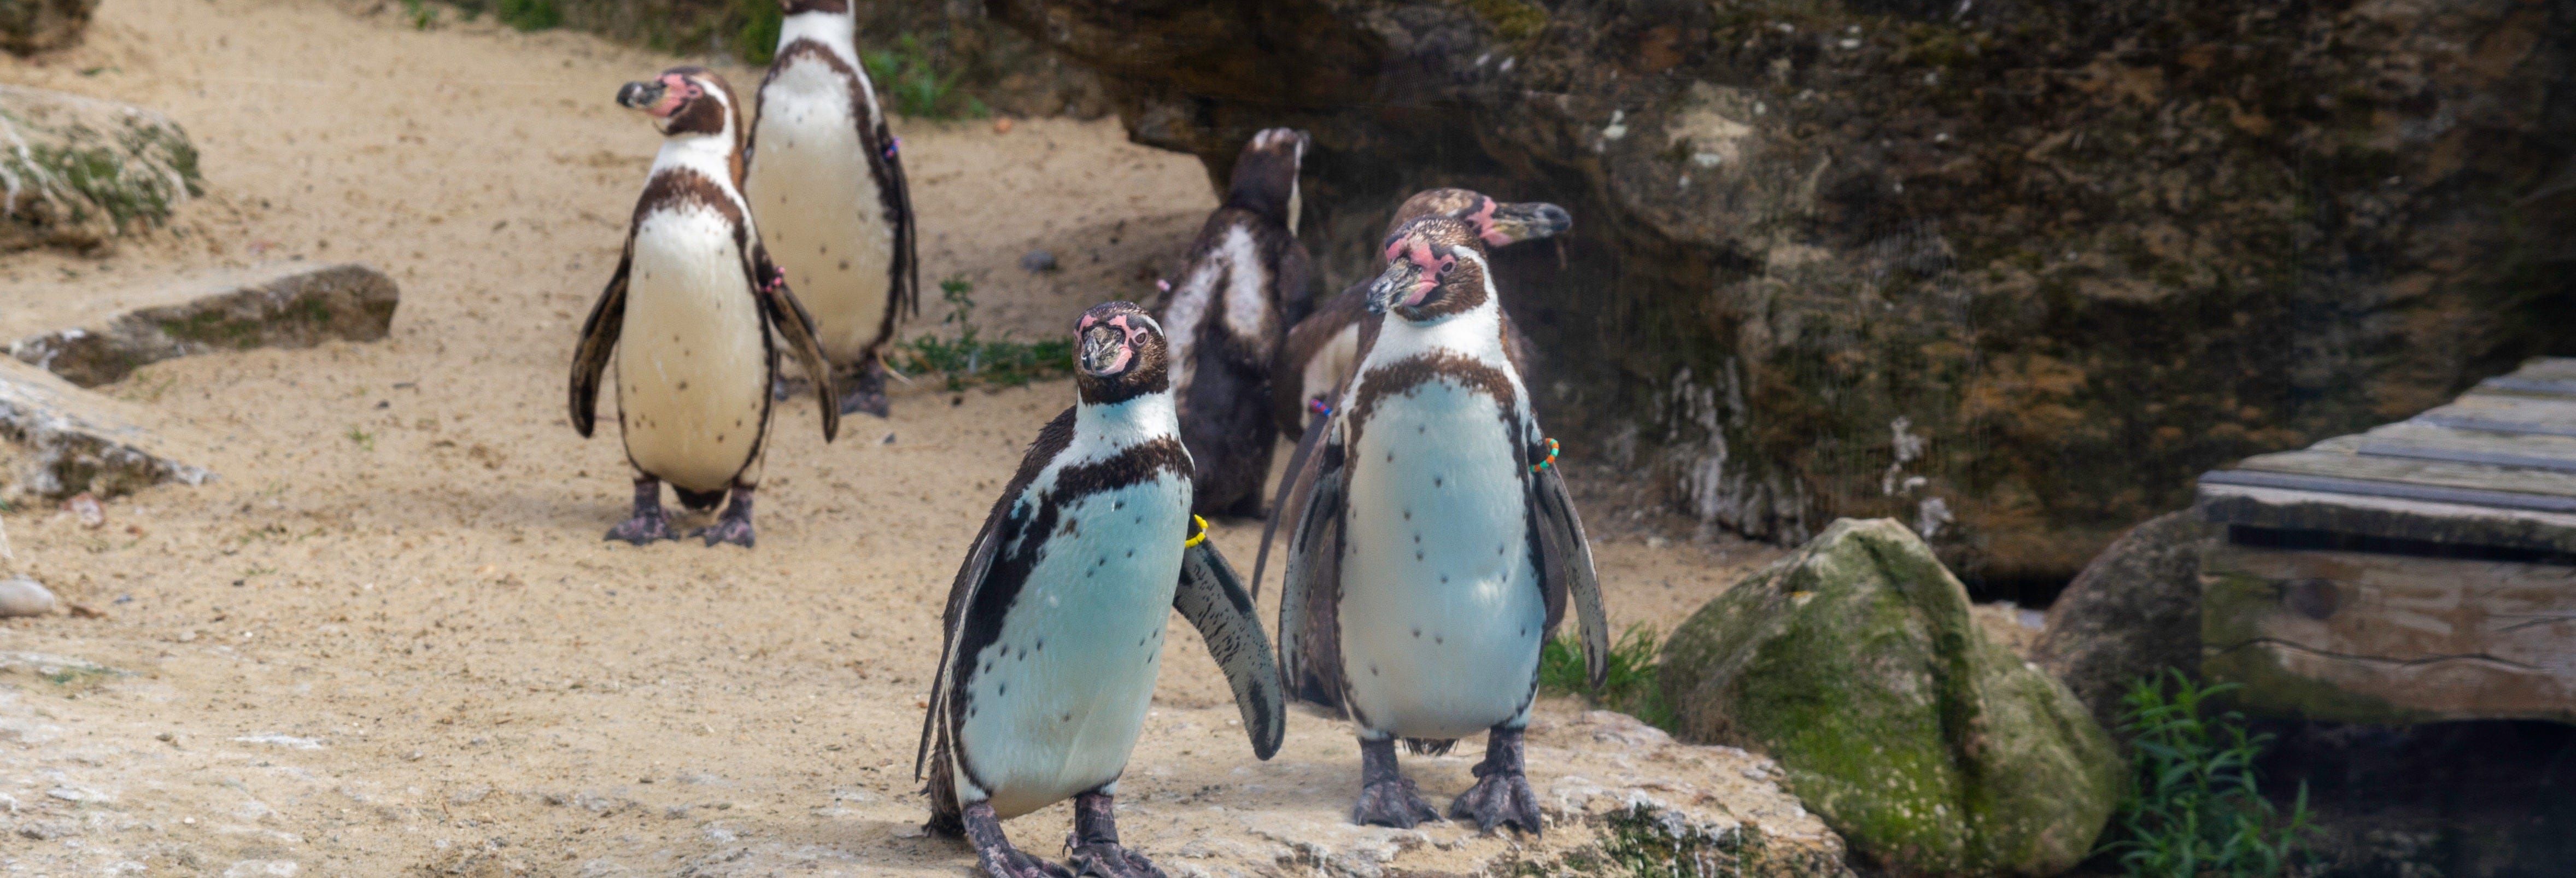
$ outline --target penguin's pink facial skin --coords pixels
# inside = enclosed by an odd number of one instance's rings
[[[665,71],[652,80],[628,83],[619,90],[617,100],[620,105],[646,113],[657,120],[656,127],[666,135],[702,134],[717,135],[727,131],[733,120],[733,102],[730,89],[721,77],[711,71],[695,67],[677,67]]]
[[[1472,309],[1484,300],[1484,279],[1480,268],[1485,244],[1476,227],[1455,215],[1433,215],[1410,221],[1388,240],[1383,252],[1389,264],[1369,292],[1369,310],[1381,314],[1394,311],[1407,320],[1427,320]],[[1458,255],[1471,249],[1479,259],[1471,262]]]
[[[1083,400],[1094,403],[1116,403],[1142,394],[1168,390],[1167,343],[1159,324],[1140,307],[1128,302],[1109,302],[1090,309],[1077,320],[1076,376]]]

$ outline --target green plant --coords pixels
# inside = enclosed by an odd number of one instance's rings
[[[752,65],[766,65],[774,59],[783,25],[783,10],[777,0],[736,0],[734,13],[742,22],[735,30],[731,47],[735,55]]]
[[[364,431],[357,427],[352,426],[346,435],[349,440],[359,445],[363,450],[370,451],[374,450],[375,444],[375,437],[369,432]]]
[[[870,78],[892,98],[898,113],[914,118],[984,117],[990,112],[979,100],[954,94],[954,87],[962,71],[952,71],[944,75],[937,71],[927,48],[912,33],[899,36],[895,48],[865,52],[862,59]]]
[[[1654,726],[1670,731],[1676,726],[1676,718],[1664,698],[1658,679],[1659,646],[1655,632],[1643,623],[1631,626],[1609,650],[1604,684],[1598,692],[1591,691],[1578,632],[1570,632],[1543,645],[1540,670],[1541,691],[1554,695],[1584,695],[1594,705],[1626,713]]]
[[[2270,745],[2270,734],[2248,734],[2242,715],[2233,711],[2207,715],[2203,703],[2212,696],[2236,688],[2236,683],[2201,687],[2178,671],[2170,671],[2171,693],[2164,677],[2140,678],[2124,698],[2122,731],[2132,736],[2133,786],[2121,803],[2118,820],[2123,835],[2103,848],[2122,852],[2119,861],[2126,875],[2178,878],[2279,876],[2304,852],[2303,837],[2313,831],[2304,781],[2286,820],[2260,792],[2252,763]]]
[[[410,21],[417,30],[430,30],[438,21],[438,11],[423,0],[403,0],[403,6]]]
[[[900,365],[917,372],[937,372],[944,378],[947,390],[961,390],[973,382],[996,386],[1018,386],[1070,372],[1074,346],[1071,338],[1047,339],[1027,344],[1010,339],[1006,332],[1001,339],[985,340],[973,320],[972,283],[959,276],[940,281],[943,300],[949,304],[951,312],[942,319],[942,326],[956,326],[958,336],[953,340],[934,335],[919,336],[899,344],[893,354],[906,362]]]
[[[553,28],[562,24],[562,12],[553,0],[499,0],[493,12],[498,20],[522,32],[528,32]]]

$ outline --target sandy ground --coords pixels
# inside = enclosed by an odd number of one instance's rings
[[[23,874],[708,874],[757,843],[774,859],[954,875],[972,862],[962,846],[916,837],[922,809],[910,771],[942,598],[959,556],[1038,425],[1071,400],[1065,382],[987,393],[898,388],[893,419],[854,418],[825,446],[809,399],[783,406],[763,488],[757,551],[672,542],[640,549],[598,539],[624,512],[629,485],[614,437],[583,441],[568,428],[561,393],[575,327],[605,278],[657,136],[610,100],[617,86],[676,61],[569,33],[516,34],[484,24],[415,31],[400,16],[302,0],[108,0],[87,46],[33,62],[0,58],[0,80],[155,106],[180,120],[203,150],[209,196],[185,206],[174,227],[99,258],[45,252],[0,256],[0,336],[15,337],[159,279],[277,260],[369,262],[401,282],[404,301],[386,342],[198,357],[154,365],[107,389],[209,446],[214,485],[158,488],[112,502],[97,530],[51,508],[8,512],[15,567],[104,617],[16,620],[0,625],[0,805],[18,836],[0,840],[0,869]],[[973,279],[988,328],[1052,333],[1097,300],[1146,296],[1214,202],[1194,161],[1126,144],[1115,124],[1036,120],[999,135],[987,123],[902,124],[930,276]],[[1279,761],[1250,761],[1214,666],[1176,617],[1169,659],[1125,799],[1179,809],[1281,802],[1328,818],[1356,789],[1355,748],[1338,724],[1301,714]],[[1653,515],[1616,508],[1586,482],[1613,623],[1666,629],[1774,549],[1665,539]],[[1463,790],[1474,746],[1415,764],[1435,797]],[[1067,819],[1061,807],[1010,824],[1023,846],[1052,854]],[[1130,816],[1130,840],[1171,851],[1188,832]],[[1235,524],[1216,538],[1247,569],[1259,531]],[[1030,248],[1050,247],[1067,268],[1040,277],[1015,266]],[[1551,704],[1548,723],[1576,723],[1573,705]],[[912,329],[938,329],[936,300]]]

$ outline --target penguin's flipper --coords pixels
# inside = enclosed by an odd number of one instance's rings
[[[761,244],[753,242],[750,255],[759,299],[773,327],[795,356],[811,382],[818,396],[823,428],[827,443],[837,437],[840,413],[829,365],[817,339],[817,331],[810,315],[790,290],[781,271],[772,263]]]
[[[1296,482],[1298,505],[1280,516],[1292,522],[1284,565],[1280,617],[1280,667],[1292,696],[1327,707],[1340,707],[1341,681],[1338,610],[1344,495],[1344,450],[1337,416],[1321,419],[1323,440],[1306,462],[1303,474]]]
[[[621,334],[632,259],[631,231],[625,250],[610,280],[582,326],[574,354],[569,389],[570,415],[573,426],[582,437],[589,438],[594,431],[596,402],[602,377]]]
[[[872,142],[877,145],[871,160],[881,171],[884,189],[881,197],[888,215],[887,219],[896,235],[894,259],[890,267],[890,290],[891,306],[899,315],[917,315],[919,310],[919,260],[917,252],[917,231],[906,177],[899,152],[898,142],[881,117],[874,121]]]
[[[1610,636],[1588,540],[1558,467],[1551,465],[1539,467],[1530,480],[1530,500],[1536,516],[1544,564],[1542,573],[1550,604],[1561,607],[1569,598],[1575,609],[1591,688],[1597,689],[1605,683]]]
[[[990,571],[1001,541],[998,537],[1004,517],[1016,492],[1010,492],[994,509],[976,538],[953,583],[943,616],[943,649],[927,701],[927,709],[916,757],[915,780],[921,780],[935,744],[944,749],[946,725],[940,721],[947,708],[952,672],[951,661],[962,630],[965,612]]]
[[[1273,661],[1272,648],[1257,617],[1257,606],[1226,559],[1209,543],[1185,547],[1174,608],[1199,631],[1213,658],[1227,676],[1257,759],[1268,760],[1276,753],[1284,737],[1284,705],[1277,666]]]
[[[1257,599],[1275,537],[1282,522],[1292,520],[1300,514],[1313,487],[1307,473],[1307,466],[1331,421],[1331,417],[1316,417],[1308,425],[1294,449],[1277,490],[1273,492],[1274,506],[1265,524],[1261,544],[1256,559],[1256,574],[1250,586],[1250,593]]]

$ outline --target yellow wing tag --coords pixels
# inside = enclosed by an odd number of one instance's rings
[[[1192,514],[1193,532],[1186,538],[1184,544],[1185,548],[1196,547],[1207,540],[1207,522],[1201,517]]]

